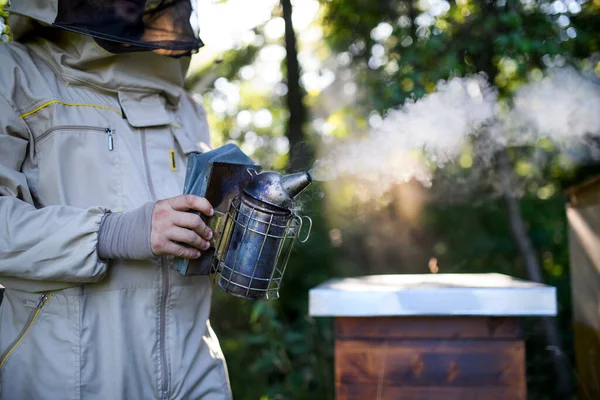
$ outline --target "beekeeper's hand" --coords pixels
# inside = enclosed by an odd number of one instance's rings
[[[141,260],[151,258],[156,255],[172,255],[189,259],[199,258],[201,250],[207,250],[213,234],[203,221],[200,216],[186,211],[193,210],[208,216],[212,216],[214,212],[209,202],[204,198],[192,195],[182,195],[156,202],[150,202],[133,211],[121,213],[108,213],[103,217],[99,228],[97,250],[100,259],[136,259]]]
[[[213,208],[206,198],[193,195],[181,195],[176,197],[159,201],[155,204],[152,216],[152,227],[150,239],[152,252],[156,255],[168,254],[188,259],[194,259],[200,257],[200,250],[207,250],[209,246],[209,241],[214,234],[199,215],[186,212],[191,210],[199,212],[207,216],[212,216],[214,212]],[[181,245],[186,243],[189,247]]]

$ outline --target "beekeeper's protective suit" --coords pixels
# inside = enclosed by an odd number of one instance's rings
[[[39,21],[18,43],[0,44],[0,282],[6,289],[0,312],[0,397],[4,400],[53,399],[229,399],[230,393],[226,368],[219,344],[208,323],[211,290],[208,277],[184,277],[171,268],[172,257],[155,257],[145,249],[120,256],[116,250],[105,259],[99,255],[99,230],[106,214],[148,216],[148,203],[182,194],[187,155],[209,139],[205,110],[185,93],[182,87],[191,52],[201,46],[190,19],[191,4],[187,1],[92,0],[13,0],[10,16]],[[111,232],[110,240],[141,237],[142,248],[149,235],[147,230]]]

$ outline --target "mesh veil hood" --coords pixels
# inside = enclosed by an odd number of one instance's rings
[[[100,46],[113,53],[155,50],[161,49],[165,55],[188,55],[198,50],[203,44],[198,35],[199,30],[198,17],[195,7],[196,0],[14,0],[8,10],[10,13],[28,17],[42,23],[94,37]]]

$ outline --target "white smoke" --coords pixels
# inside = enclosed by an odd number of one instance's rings
[[[411,101],[386,115],[381,126],[373,130],[364,138],[353,138],[337,143],[328,156],[316,162],[311,173],[315,180],[329,180],[337,178],[351,178],[378,190],[373,195],[384,193],[393,185],[415,179],[427,186],[431,185],[432,171],[427,163],[442,167],[458,158],[468,142],[470,135],[476,135],[483,130],[487,131],[488,149],[493,152],[500,147],[533,144],[542,137],[548,137],[565,148],[574,143],[582,143],[586,134],[600,134],[600,86],[572,69],[567,68],[549,72],[542,80],[525,85],[516,92],[511,107],[501,106],[495,91],[487,82],[486,77],[478,75],[438,82],[436,91],[416,101]]]
[[[600,133],[600,85],[586,78],[571,68],[550,70],[541,81],[525,85],[516,92],[514,99],[514,107],[509,114],[509,118],[518,124],[524,141],[539,139],[541,137],[547,137],[559,144],[572,145],[579,141],[587,134]]]
[[[443,165],[454,158],[464,145],[467,134],[473,131],[494,117],[494,105],[496,101],[496,94],[481,76],[464,78],[456,78],[438,83],[436,91],[417,101],[410,101],[401,107],[392,111],[385,117],[381,126],[362,139],[351,139],[338,144],[328,158],[316,162],[313,171],[314,178],[318,180],[327,180],[346,175],[358,177],[363,180],[389,184],[407,181],[415,178],[426,184],[430,178],[430,172],[415,156],[415,152],[425,152],[431,161],[439,165]]]

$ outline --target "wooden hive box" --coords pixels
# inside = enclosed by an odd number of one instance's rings
[[[556,314],[555,288],[535,283],[519,280],[500,274],[430,274],[426,275],[384,275],[332,280],[310,290],[310,315],[315,316],[331,316],[335,318],[335,375],[336,399],[341,400],[387,399],[426,400],[430,399],[463,400],[526,399],[525,348],[521,328],[521,318],[525,316],[551,316]]]
[[[595,400],[600,399],[600,247],[600,175],[572,188],[568,192],[571,201],[567,206],[566,211],[569,228],[569,248],[572,301],[574,328],[574,344],[579,396],[580,400]]]

